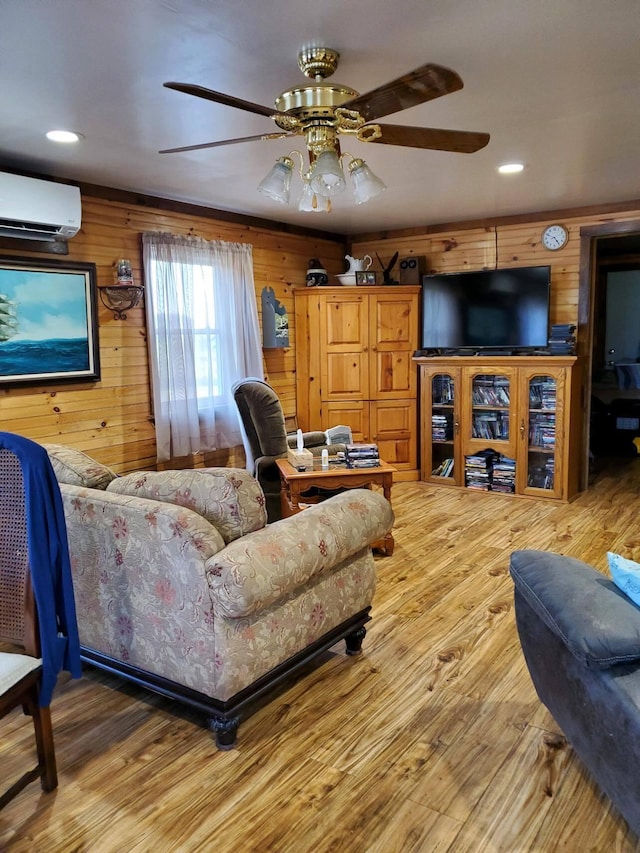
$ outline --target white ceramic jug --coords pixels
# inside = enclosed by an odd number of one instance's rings
[[[346,254],[345,258],[348,262],[350,266],[349,267],[348,273],[354,273],[358,271],[364,271],[368,270],[372,263],[372,259],[369,255],[365,255],[363,259],[358,259]]]

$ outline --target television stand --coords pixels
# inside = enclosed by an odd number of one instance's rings
[[[579,489],[579,465],[578,450],[582,420],[580,397],[581,372],[576,366],[576,356],[541,356],[534,353],[518,354],[516,348],[506,350],[509,355],[499,355],[498,351],[478,348],[466,356],[456,349],[454,355],[417,359],[420,375],[421,447],[421,479],[434,485],[541,499],[570,500]],[[487,462],[487,450],[492,457]]]

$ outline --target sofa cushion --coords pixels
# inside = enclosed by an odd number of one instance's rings
[[[611,580],[590,566],[576,559],[548,552],[529,550],[512,552],[510,570],[517,590],[548,627],[561,639],[572,654],[584,665],[590,668],[602,669],[640,659],[640,609],[630,602]]]
[[[226,543],[266,526],[265,498],[259,483],[244,470],[232,468],[204,468],[153,472],[138,472],[120,477],[109,484],[108,491],[171,503],[189,508],[207,519],[220,533]]]
[[[75,485],[87,488],[106,489],[109,483],[116,479],[117,475],[114,471],[82,452],[78,450],[59,444],[42,444],[49,456],[57,481],[64,484]]]

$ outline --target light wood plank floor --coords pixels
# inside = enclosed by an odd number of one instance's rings
[[[220,753],[195,715],[89,668],[81,681],[60,683],[52,708],[60,781],[57,792],[45,796],[35,782],[0,813],[1,851],[113,853],[183,851],[312,853],[404,853],[408,851],[608,852],[640,850],[625,824],[594,785],[533,693],[515,632],[508,558],[513,549],[531,547],[567,553],[605,569],[608,548],[640,560],[640,458],[621,461],[596,478],[591,490],[568,506],[444,489],[416,482],[394,486],[396,548],[392,558],[377,558],[379,584],[363,655],[349,659],[340,646],[326,655],[324,663],[241,725],[237,750]],[[0,723],[0,780],[8,778],[31,748],[31,725],[18,713]]]

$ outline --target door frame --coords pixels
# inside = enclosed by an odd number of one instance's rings
[[[589,442],[591,407],[591,385],[593,354],[594,320],[594,307],[597,272],[597,249],[598,239],[635,234],[640,234],[640,219],[622,221],[613,221],[597,225],[581,226],[580,232],[579,290],[578,299],[577,353],[582,370],[581,383],[581,408],[584,414],[581,443],[581,467],[579,479],[579,487],[582,492],[588,488],[589,467]]]

